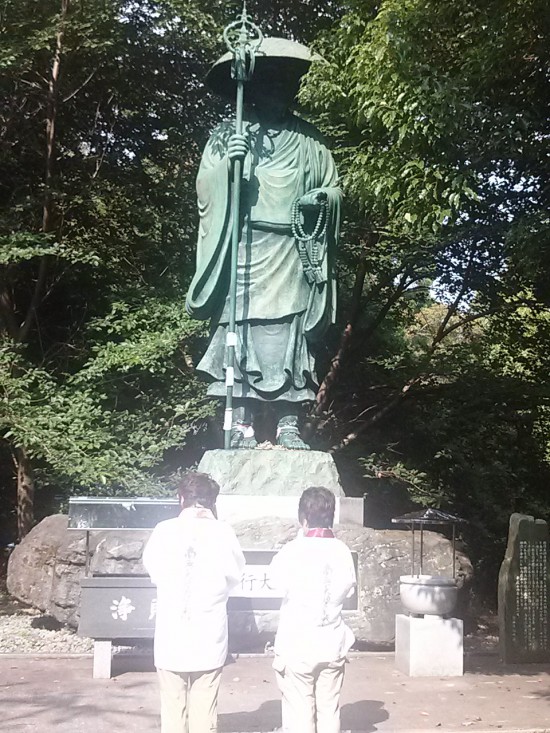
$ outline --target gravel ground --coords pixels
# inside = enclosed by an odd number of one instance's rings
[[[93,652],[93,640],[77,636],[74,630],[60,624],[50,616],[46,616],[35,609],[30,608],[10,598],[7,594],[4,586],[0,584],[0,654],[4,653],[15,654],[23,653],[40,654],[84,654]]]

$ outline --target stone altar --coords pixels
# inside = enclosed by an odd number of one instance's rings
[[[67,530],[68,520],[67,515],[51,515],[38,524],[13,551],[9,559],[7,589],[14,597],[51,615],[61,622],[78,626],[81,589],[81,581],[85,576],[87,549],[84,531]],[[395,633],[395,614],[402,612],[399,597],[399,577],[408,569],[410,540],[407,532],[400,530],[377,530],[349,524],[336,526],[336,534],[358,557],[358,607],[356,611],[347,611],[347,621],[356,635],[359,645],[375,644],[392,645]],[[138,529],[93,533],[88,550],[90,573],[97,575],[111,574],[139,576],[147,575],[140,559],[143,549],[151,531]],[[298,521],[274,517],[232,523],[242,548],[268,550],[280,546],[296,537]],[[230,630],[233,637],[247,627],[250,631],[248,646],[255,650],[262,649],[265,642],[273,638],[277,620],[277,612],[266,610],[256,614],[230,614]],[[435,575],[447,575],[452,569],[452,544],[445,538],[433,532],[426,532],[424,537],[425,553],[425,571]],[[472,575],[472,567],[467,557],[457,551],[457,575],[460,587],[468,584]]]

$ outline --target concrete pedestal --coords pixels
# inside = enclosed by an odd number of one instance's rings
[[[299,496],[257,496],[221,493],[218,497],[216,504],[219,518],[230,523],[267,517],[275,517],[297,521]],[[351,524],[363,526],[364,503],[362,498],[346,497],[336,497],[334,524]]]
[[[419,617],[397,614],[395,632],[395,665],[398,670],[411,677],[432,676],[463,676],[463,620],[430,615]]]

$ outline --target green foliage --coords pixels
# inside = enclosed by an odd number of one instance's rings
[[[548,516],[547,486],[550,460],[549,349],[550,260],[548,124],[548,12],[542,0],[517,0],[443,3],[432,0],[351,0],[345,3],[250,0],[249,9],[266,33],[315,42],[322,57],[303,85],[301,99],[332,140],[347,204],[337,268],[340,287],[339,325],[348,335],[330,334],[319,353],[320,373],[329,372],[327,398],[312,421],[314,445],[333,450],[349,483],[379,496],[384,523],[398,509],[388,493],[420,504],[451,508],[470,519],[473,554],[498,561],[509,512],[517,510]],[[128,3],[21,0],[0,9],[0,92],[7,101],[0,112],[0,452],[5,464],[21,447],[31,458],[38,484],[107,494],[161,491],[166,474],[193,462],[204,445],[203,427],[212,409],[194,369],[206,341],[205,325],[188,320],[182,307],[194,265],[196,214],[194,180],[200,152],[210,128],[226,111],[200,84],[209,63],[225,50],[219,33],[241,3],[156,0]]]
[[[48,370],[34,366],[5,342],[0,352],[0,393],[2,397],[2,410],[0,414],[0,435],[16,446],[22,445],[39,466],[48,466],[61,483],[70,481],[74,488],[79,486],[89,490],[101,485],[108,494],[116,487],[151,492],[150,470],[161,463],[167,449],[181,446],[200,421],[210,414],[210,407],[202,398],[202,389],[193,370],[187,366],[183,349],[195,335],[194,328],[177,304],[153,301],[139,305],[131,313],[127,303],[121,310],[115,307],[103,323],[93,322],[92,327],[96,334],[88,361],[72,375],[54,375]]]
[[[34,234],[30,232],[23,232],[0,236],[0,265],[13,265],[48,256],[57,258],[73,264],[78,263],[93,265],[99,265],[99,258],[92,253],[78,252],[75,248],[68,246],[62,242],[56,242],[50,235],[43,233]]]
[[[235,6],[216,0],[207,7],[196,0],[141,0],[135,3],[63,0],[6,3],[0,11],[0,92],[6,100],[0,114],[0,456],[11,465],[20,450],[31,459],[38,488],[47,485],[88,492],[153,492],[180,463],[192,464],[203,443],[202,427],[213,410],[193,367],[205,345],[205,324],[189,321],[183,309],[186,288],[193,271],[197,214],[194,182],[200,153],[210,129],[227,109],[206,93],[202,81],[209,64],[223,51],[222,26],[235,18]],[[251,2],[249,8],[267,32],[310,38],[338,13],[331,3]]]
[[[182,306],[192,258],[195,213],[194,171],[207,126],[215,120],[219,111],[208,105],[197,81],[214,52],[220,19],[203,11],[198,3],[157,2],[76,4],[50,1],[37,7],[32,1],[6,5],[2,12],[2,90],[9,101],[1,116],[0,253],[1,336],[0,369],[0,436],[13,452],[22,447],[33,462],[39,484],[69,485],[86,491],[141,490],[150,493],[153,471],[162,468],[168,450],[180,449],[212,410],[192,366],[191,347],[205,335],[203,325],[188,321]],[[55,121],[54,156],[49,160],[43,120]]]
[[[434,0],[351,0],[338,26],[318,39],[317,48],[326,61],[315,65],[300,94],[335,145],[347,199],[347,214],[338,266],[342,293],[341,321],[352,333],[343,344],[321,420],[323,444],[361,464],[371,495],[385,495],[388,482],[419,504],[450,507],[470,518],[479,554],[489,555],[504,538],[509,512],[517,510],[549,515],[546,488],[549,474],[548,367],[549,198],[547,141],[550,100],[547,73],[549,16],[542,0],[439,3]]]

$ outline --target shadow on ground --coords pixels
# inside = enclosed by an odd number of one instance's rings
[[[243,733],[270,732],[281,727],[281,704],[279,699],[263,702],[257,710],[231,713],[220,713],[218,722],[220,733],[226,733],[239,730]],[[384,702],[377,700],[365,700],[343,705],[341,711],[341,724],[342,730],[359,730],[363,733],[373,733],[376,729],[376,724],[388,719],[389,715],[384,708]]]

